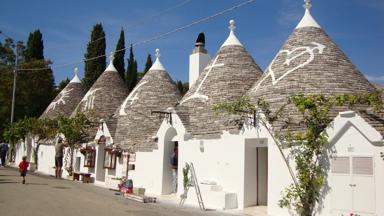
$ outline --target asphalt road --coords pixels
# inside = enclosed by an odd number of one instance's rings
[[[25,185],[21,184],[21,178],[16,169],[0,167],[0,216],[119,216],[123,215],[126,216],[175,216],[183,215],[187,216],[212,215],[231,215],[226,213],[211,211],[203,212],[193,208],[179,208],[174,205],[159,202],[146,204],[129,200],[124,198],[113,191],[88,184],[66,180],[59,180],[52,177],[33,174],[27,174]]]

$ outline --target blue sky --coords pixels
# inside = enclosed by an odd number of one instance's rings
[[[53,67],[56,83],[67,77],[72,78],[74,66],[79,67],[80,77],[83,76],[84,64],[78,63],[83,58],[93,25],[99,22],[103,24],[106,35],[107,47],[106,52],[114,51],[121,27],[125,28],[126,46],[131,43],[136,43],[172,30],[245,1],[246,0],[165,0],[130,1],[122,0],[106,1],[84,0],[79,1],[69,0],[63,1],[41,0],[36,1],[24,0],[16,1],[3,1],[0,10],[0,30],[16,40],[27,40],[29,32],[39,29],[43,33],[45,57],[54,61]],[[194,46],[194,42],[199,32],[206,32],[206,47],[211,57],[215,54],[228,35],[228,21],[233,18],[236,22],[236,35],[263,70],[266,68],[300,20],[304,12],[302,0],[257,0],[252,3],[198,25],[193,26],[164,38],[134,47],[134,53],[138,62],[139,70],[143,70],[147,54],[150,53],[154,58],[154,50],[158,47],[161,51],[161,61],[174,80],[188,81],[188,62],[189,56]],[[313,0],[311,12],[313,16],[321,26],[359,69],[370,81],[384,85],[384,0]],[[172,8],[181,4],[178,8],[162,13],[166,9]],[[76,63],[63,67],[56,67],[68,63]]]

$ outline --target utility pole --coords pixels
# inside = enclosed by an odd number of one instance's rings
[[[13,87],[12,101],[11,116],[11,123],[13,123],[14,117],[14,112],[15,100],[16,84],[17,73],[18,59],[18,45],[16,42],[16,54],[14,70]]]
[[[16,41],[15,50],[16,50],[15,57],[16,55],[15,61],[14,72],[13,87],[12,100],[11,117],[10,122],[13,123],[14,117],[14,109],[15,101],[16,83],[17,74],[18,60],[18,45]],[[0,30],[0,34],[6,37],[6,38],[13,39],[7,35]]]

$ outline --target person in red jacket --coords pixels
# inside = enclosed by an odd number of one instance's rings
[[[23,177],[22,184],[25,184],[25,178],[27,171],[28,165],[29,167],[29,162],[26,161],[27,157],[25,155],[24,157],[23,155],[22,160],[19,164],[20,177],[21,176]]]

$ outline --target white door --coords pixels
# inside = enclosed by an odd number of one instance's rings
[[[332,174],[330,183],[332,196],[331,197],[332,209],[335,210],[347,211],[352,209],[352,196],[353,196],[350,184],[351,184],[350,165],[350,156],[339,156],[333,158],[331,164],[331,174]]]
[[[356,213],[373,214],[375,211],[375,189],[373,156],[346,155],[344,156],[338,156],[333,158],[331,162],[331,196],[332,210],[333,212]]]
[[[352,174],[353,180],[352,178],[353,202],[353,208],[354,212],[363,213],[375,213],[375,186],[373,164],[373,157],[363,156],[351,156],[352,162]]]

